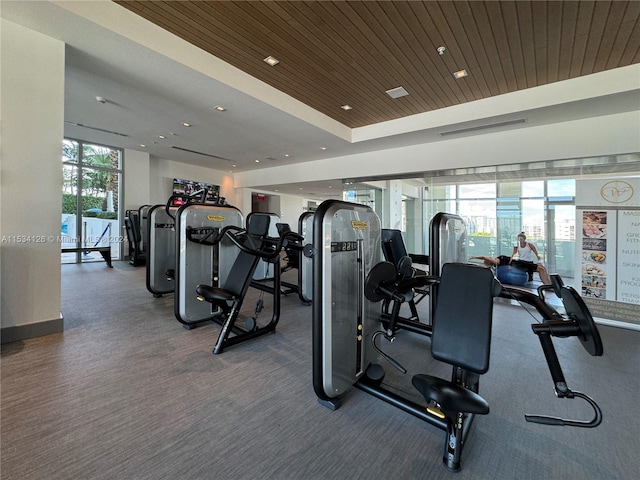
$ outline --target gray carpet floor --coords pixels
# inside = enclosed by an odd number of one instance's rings
[[[534,319],[520,306],[496,302],[490,371],[482,377],[480,391],[490,404],[491,414],[476,418],[464,450],[462,472],[450,474],[441,462],[445,433],[355,388],[344,396],[342,407],[334,412],[318,404],[313,390],[311,355],[311,307],[304,306],[295,295],[284,296],[278,332],[231,347],[215,357],[211,352],[220,327],[212,322],[188,331],[173,317],[173,295],[155,298],[146,290],[144,269],[116,261],[113,270],[100,263],[62,266],[65,332],[2,346],[1,387],[0,475],[3,480],[52,479],[281,479],[285,480],[376,479],[635,479],[640,477],[640,418],[638,414],[640,333],[601,325],[605,356],[590,357],[575,338],[554,340],[569,388],[591,395],[601,406],[605,419],[597,429],[583,429],[530,424],[524,421],[525,412],[589,419],[592,411],[582,400],[557,399],[539,343],[530,326]],[[428,339],[402,331],[395,343],[383,347],[410,371],[405,377],[386,365],[389,387],[414,396],[409,380],[414,373],[450,373],[428,357]],[[257,293],[252,291],[244,312],[251,315]],[[269,297],[261,318],[270,319]]]

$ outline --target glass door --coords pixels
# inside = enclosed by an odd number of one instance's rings
[[[63,189],[62,248],[74,248],[78,251],[62,253],[62,263],[71,263],[104,261],[100,252],[88,250],[94,247],[111,247],[111,259],[121,258],[122,239],[120,233],[120,195],[122,154],[121,150],[98,145],[86,144],[80,141],[64,139],[63,148]]]

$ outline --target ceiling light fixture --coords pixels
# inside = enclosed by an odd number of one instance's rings
[[[394,99],[409,95],[409,94],[404,88],[400,86],[386,91],[387,95]]]
[[[185,127],[191,127],[191,124],[188,122],[182,122],[181,125]]]
[[[158,138],[163,139],[167,138],[163,135],[158,135]]]
[[[352,110],[353,107],[349,106],[351,105],[346,104],[344,105],[342,105],[341,108],[346,111]]]
[[[279,63],[279,60],[274,57],[270,55],[263,59],[263,61],[273,67]]]
[[[144,148],[147,146],[144,144],[140,144],[140,147]]]
[[[260,161],[261,160],[257,159],[256,158],[255,163],[260,163]]]
[[[326,151],[327,149],[327,147],[321,147],[321,150]]]
[[[453,73],[453,74],[456,79],[464,78],[464,77],[468,76],[468,75],[467,71],[463,69]]]
[[[218,105],[214,106],[215,109],[221,112],[223,112],[227,110],[227,109],[220,105]]]
[[[437,51],[440,56],[444,55],[446,48],[443,46],[441,46],[437,48]]]

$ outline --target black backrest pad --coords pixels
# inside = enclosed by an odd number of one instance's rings
[[[381,229],[381,235],[382,247],[385,260],[392,262],[398,269],[398,263],[402,257],[404,257],[408,255],[404,241],[400,230],[390,229]]]
[[[435,359],[478,373],[485,373],[489,367],[494,285],[494,276],[490,269],[482,266],[456,263],[448,263],[443,266],[434,316],[431,352]]]
[[[223,289],[233,294],[237,297],[243,297],[247,290],[259,261],[260,257],[248,253],[243,251],[240,251],[222,286]]]
[[[230,270],[222,288],[239,297],[243,297],[248,289],[260,258],[259,256],[248,253],[244,251],[240,251]],[[270,223],[270,219],[269,215],[253,214],[247,217],[247,235],[244,239],[245,244],[252,248],[261,248],[262,238],[267,235]]]
[[[270,223],[270,217],[267,215],[253,214],[247,217],[247,232],[251,235],[263,237],[267,235],[269,229]]]
[[[289,224],[283,223],[276,223],[276,227],[279,235],[281,236],[285,234],[286,233],[291,232],[291,229]]]

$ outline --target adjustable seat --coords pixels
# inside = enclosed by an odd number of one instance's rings
[[[412,383],[430,405],[429,411],[445,419],[448,428],[443,461],[450,470],[459,470],[462,447],[474,414],[489,414],[489,404],[477,393],[479,376],[487,371],[489,366],[493,302],[493,297],[499,293],[499,287],[488,267],[466,264],[450,263],[443,265],[434,315],[431,348],[432,357],[453,366],[452,378],[448,380],[425,374],[417,374],[412,379]]]
[[[248,251],[260,249],[262,242],[268,231],[270,220],[268,216],[253,216],[248,219],[247,230],[242,242],[247,246],[247,251],[241,249],[232,266],[227,276],[219,287],[208,285],[197,285],[196,292],[199,299],[210,303],[221,310],[220,321],[222,328],[218,340],[214,348],[214,353],[220,353],[232,330],[233,330],[245,296],[251,284],[254,273],[261,257],[257,253],[253,254]]]

